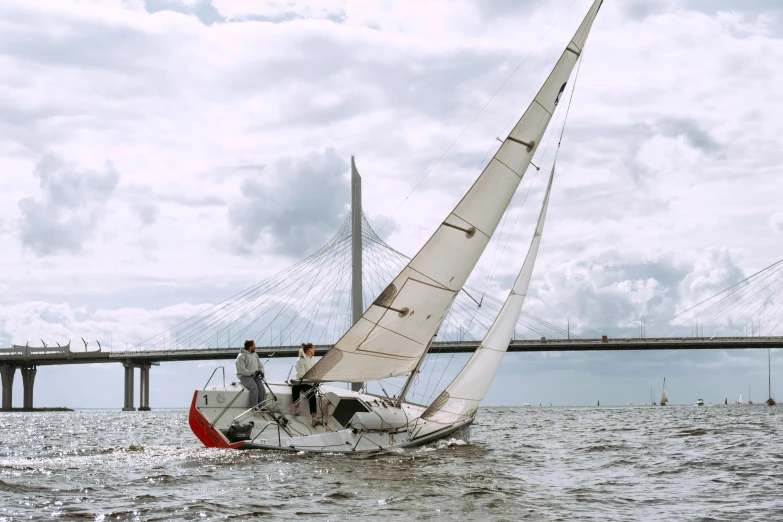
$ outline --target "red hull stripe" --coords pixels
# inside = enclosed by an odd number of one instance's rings
[[[234,449],[244,445],[245,442],[229,443],[219,431],[213,428],[207,420],[196,407],[196,402],[199,391],[195,391],[189,414],[189,424],[193,432],[196,436],[206,447],[215,448],[229,448]]]

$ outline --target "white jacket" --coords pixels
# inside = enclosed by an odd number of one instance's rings
[[[295,365],[296,375],[296,380],[302,379],[304,376],[313,366],[315,364],[314,357],[310,357],[305,354],[303,349],[300,348],[299,353],[299,357]]]
[[[264,371],[257,353],[252,353],[242,348],[236,360],[236,370],[237,376],[253,376],[257,370]]]

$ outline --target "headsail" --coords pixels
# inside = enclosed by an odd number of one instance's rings
[[[526,258],[510,293],[496,318],[479,347],[457,376],[422,415],[423,419],[444,424],[450,424],[472,418],[475,414],[489,387],[492,382],[510,343],[527,293],[542,235],[555,169],[553,165],[536,228]]]
[[[582,23],[533,101],[474,184],[418,253],[337,343],[305,376],[305,380],[357,382],[411,374],[457,294],[461,289],[487,245],[521,180],[546,130],[585,42],[602,0],[595,0]]]

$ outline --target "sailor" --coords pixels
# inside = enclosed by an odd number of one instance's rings
[[[258,356],[255,352],[256,348],[254,340],[246,340],[236,360],[236,369],[237,375],[243,386],[249,391],[251,407],[258,409],[265,399],[266,393],[264,386],[264,378],[263,367]]]
[[[315,350],[312,343],[303,343],[299,351],[299,356],[295,365],[296,375],[296,380],[301,382],[292,385],[292,399],[295,405],[295,415],[299,416],[299,402],[300,394],[304,392],[305,395],[308,399],[313,428],[314,427],[322,424],[316,419],[317,409],[316,388],[314,385],[302,384],[301,380],[305,375],[314,365],[314,356]]]

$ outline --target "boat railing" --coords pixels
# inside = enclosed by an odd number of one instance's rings
[[[207,388],[218,369],[222,370],[222,374],[223,386],[225,387],[226,382],[225,379],[225,367],[223,366],[217,366],[213,371],[204,387],[205,390]]]

